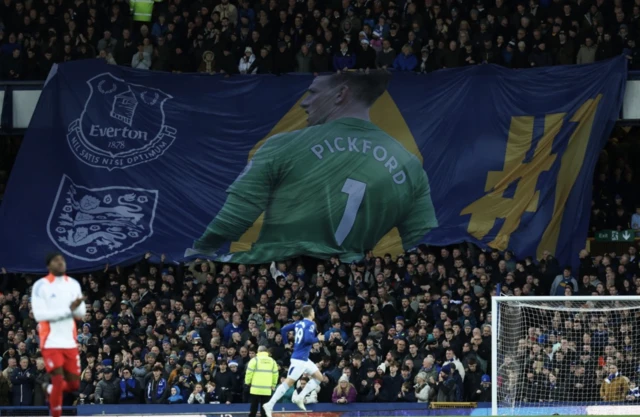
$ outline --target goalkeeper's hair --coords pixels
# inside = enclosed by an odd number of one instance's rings
[[[304,306],[303,306],[301,310],[301,313],[304,318],[306,318],[310,316],[312,311],[313,311],[313,307],[308,305]]]
[[[352,93],[355,99],[361,102],[368,107],[372,105],[386,90],[391,77],[390,71],[382,70],[371,70],[367,72],[339,72],[330,76],[333,83],[347,85]]]

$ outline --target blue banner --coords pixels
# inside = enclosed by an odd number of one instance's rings
[[[55,250],[65,253],[71,270],[86,270],[129,261],[149,251],[176,260],[199,256],[234,262],[260,263],[302,255],[326,258],[338,254],[344,262],[361,258],[366,250],[397,255],[420,244],[445,245],[466,241],[492,248],[513,250],[517,257],[540,256],[547,251],[563,262],[572,262],[585,243],[591,196],[592,175],[598,154],[619,115],[627,73],[624,57],[594,64],[517,71],[489,65],[442,71],[427,75],[382,72],[334,74],[316,77],[308,75],[218,77],[138,71],[87,60],[56,66],[45,86],[11,176],[0,212],[0,265],[11,271],[35,272],[44,270],[44,254]]]

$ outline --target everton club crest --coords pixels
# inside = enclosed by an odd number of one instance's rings
[[[102,73],[88,80],[89,94],[81,115],[69,125],[67,137],[69,145],[75,156],[83,162],[91,166],[110,170],[122,169],[152,161],[164,154],[176,138],[176,129],[166,124],[164,104],[173,97],[160,90],[126,82],[108,73]]]

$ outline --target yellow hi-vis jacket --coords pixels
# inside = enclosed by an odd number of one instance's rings
[[[276,386],[278,382],[278,367],[275,361],[271,358],[267,352],[258,352],[256,357],[250,360],[246,369],[245,380],[245,384],[250,385],[250,394],[257,395],[270,396],[272,393],[272,387]]]
[[[153,9],[154,3],[163,1],[161,0],[130,0],[129,4],[133,15],[133,20],[137,22],[151,22],[152,20]]]

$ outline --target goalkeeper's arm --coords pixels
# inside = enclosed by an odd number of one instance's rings
[[[194,248],[204,250],[215,251],[224,243],[230,241],[236,241],[251,226],[264,210],[264,208],[248,201],[246,199],[234,194],[230,194],[222,209],[209,225],[201,238],[194,243]]]
[[[419,243],[424,236],[432,229],[438,226],[435,210],[430,193],[430,189],[427,177],[425,173],[421,172],[421,176],[415,187],[414,194],[415,197],[411,208],[401,223],[398,227],[404,250],[409,250]]]
[[[272,174],[272,162],[277,161],[273,146],[266,145],[259,151],[255,155],[228,190],[228,196],[221,210],[208,226],[205,232],[194,244],[194,248],[201,250],[214,251],[226,242],[235,241],[248,229],[265,210],[271,193],[271,185],[277,183]]]

